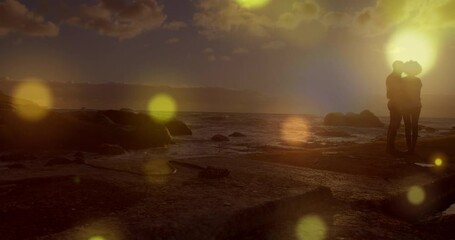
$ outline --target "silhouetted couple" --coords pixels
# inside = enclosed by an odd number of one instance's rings
[[[422,85],[421,79],[417,77],[422,71],[422,67],[418,62],[410,61],[404,63],[400,61],[393,62],[393,72],[387,77],[386,84],[387,88],[388,108],[390,112],[390,122],[387,137],[387,152],[395,156],[401,156],[405,153],[411,155],[415,154],[416,145],[418,137],[419,124],[418,124],[422,105],[420,97]],[[402,118],[404,119],[406,140],[407,148],[407,152],[403,153],[395,148],[395,141],[397,134],[397,132],[400,127]],[[401,77],[404,72],[407,77]]]

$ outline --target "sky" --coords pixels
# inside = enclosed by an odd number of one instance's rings
[[[312,102],[328,109],[349,109],[359,103],[365,95],[385,95],[385,79],[390,72],[390,62],[398,58],[421,61],[425,71],[422,77],[424,94],[452,95],[454,87],[455,35],[455,0],[172,0],[88,0],[74,1],[52,0],[0,0],[0,75],[16,80],[33,77],[49,81],[80,82],[116,82],[183,87],[220,87],[232,89],[247,89],[270,95],[281,96],[298,101]]]

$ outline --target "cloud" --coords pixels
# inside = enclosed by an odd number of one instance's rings
[[[210,48],[204,48],[206,49],[202,50],[202,53],[207,54],[213,54],[215,52],[214,49]]]
[[[337,28],[348,27],[352,24],[353,19],[351,15],[347,13],[343,12],[335,12],[331,11],[324,14],[321,21],[325,26]]]
[[[197,10],[193,17],[193,21],[195,26],[201,29],[199,33],[210,39],[214,39],[219,38],[231,33],[240,32],[251,36],[262,37],[269,35],[267,28],[272,27],[273,23],[270,18],[264,15],[260,15],[247,9],[241,7],[236,1],[228,0],[198,0],[196,6]]]
[[[164,29],[173,31],[177,31],[184,28],[188,27],[188,24],[182,21],[170,21],[172,22],[165,23],[163,26]]]
[[[171,38],[167,40],[166,43],[169,44],[176,44],[180,42],[181,40],[178,38]]]
[[[212,55],[208,56],[207,60],[208,58],[208,62],[209,61],[213,62],[217,60],[216,56],[215,55]]]
[[[383,33],[390,29],[392,27],[402,22],[408,18],[410,13],[409,10],[408,0],[378,0],[375,6],[366,8],[356,14],[355,18],[355,22],[360,31],[364,33],[373,35]]]
[[[245,55],[250,53],[250,51],[248,49],[239,47],[240,48],[237,48],[233,49],[232,53],[236,55]]]
[[[276,25],[281,28],[288,29],[292,30],[297,28],[301,24],[313,20],[318,19],[321,11],[320,6],[315,2],[311,0],[307,0],[303,1],[297,1],[293,3],[291,11],[283,13],[280,15]]]
[[[225,56],[221,56],[221,60],[226,61],[226,62],[231,61],[231,57],[226,55]]]
[[[287,44],[285,42],[279,41],[270,41],[272,42],[268,42],[264,44],[263,44],[261,48],[267,50],[280,50],[286,48]]]
[[[162,11],[163,7],[158,4],[156,0],[138,0],[130,3],[120,0],[97,0],[96,4],[92,5],[83,4],[80,9],[79,16],[73,17],[68,20],[69,23],[83,28],[96,30],[101,35],[113,37],[120,39],[128,39],[133,38],[143,33],[160,27],[166,18],[166,16]]]
[[[45,21],[44,18],[31,11],[23,4],[16,0],[6,0],[0,3],[0,37],[5,36],[11,33],[19,33],[27,36],[40,37],[53,37],[59,35],[59,28],[53,23],[49,21]]]

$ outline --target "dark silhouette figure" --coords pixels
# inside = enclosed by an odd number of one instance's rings
[[[402,92],[402,74],[404,70],[404,63],[401,61],[395,61],[393,64],[393,72],[387,77],[386,81],[388,104],[388,108],[390,112],[390,121],[388,129],[387,138],[387,152],[393,155],[398,155],[402,154],[395,148],[395,141],[397,134],[397,132],[400,127],[403,116],[400,105]]]
[[[419,126],[418,124],[422,105],[420,96],[421,94],[422,83],[420,78],[415,77],[422,72],[422,66],[417,62],[413,61],[409,61],[405,63],[404,70],[407,76],[402,80],[402,96],[401,105],[405,126],[405,130],[406,140],[408,151],[407,153],[412,155],[415,154],[416,145],[418,137]]]

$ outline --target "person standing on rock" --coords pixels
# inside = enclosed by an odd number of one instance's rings
[[[408,149],[407,154],[411,155],[415,154],[416,145],[418,137],[419,126],[418,124],[421,110],[422,106],[421,101],[421,96],[422,83],[420,78],[416,77],[418,75],[422,72],[422,67],[418,62],[414,61],[407,61],[404,66],[404,71],[407,75],[402,81],[402,98],[401,107],[403,115],[405,126],[405,131],[407,147]]]
[[[397,134],[398,130],[400,127],[403,116],[400,103],[402,95],[402,75],[404,68],[404,63],[401,61],[395,61],[393,64],[393,72],[387,77],[386,82],[387,93],[388,103],[388,107],[390,114],[390,121],[387,134],[387,145],[386,149],[387,153],[398,157],[402,153],[395,148],[395,141]]]

